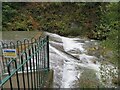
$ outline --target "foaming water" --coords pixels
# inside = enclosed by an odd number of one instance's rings
[[[76,88],[75,83],[76,85],[76,81],[81,80],[79,79],[83,76],[81,75],[86,69],[90,70],[94,70],[96,75],[96,76],[100,82],[102,82],[101,77],[100,69],[101,65],[101,64],[96,56],[94,56],[87,54],[87,49],[84,47],[89,45],[88,44],[92,46],[95,42],[95,45],[97,45],[97,42],[94,40],[87,40],[79,38],[71,38],[65,37],[55,34],[46,32],[45,34],[49,35],[50,39],[50,61],[51,67],[54,71],[54,87],[65,88]],[[111,85],[112,76],[111,78],[108,74],[109,81],[108,79],[109,85],[109,87],[113,87]],[[111,65],[106,65],[106,69],[108,68],[115,68]],[[117,72],[117,70],[114,70],[114,72]],[[107,72],[109,71],[105,70],[105,72]]]
[[[58,61],[63,63],[56,66],[60,68],[60,70],[59,70],[61,75],[55,76],[55,79],[56,77],[59,78],[55,80],[61,79],[59,80],[61,80],[61,85],[60,83],[59,87],[64,88],[74,88],[75,81],[77,81],[79,77],[80,79],[81,74],[84,70],[85,69],[80,69],[76,70],[76,68],[82,68],[80,67],[85,68],[92,69],[96,71],[96,76],[97,74],[98,78],[100,77],[99,74],[99,70],[100,64],[96,61],[98,63],[95,63],[91,60],[95,60],[98,59],[94,56],[91,56],[84,53],[87,51],[83,46],[86,44],[82,42],[79,41],[82,39],[78,38],[71,38],[65,37],[55,34],[49,33],[45,33],[50,36],[50,48],[52,53],[55,52],[54,56],[54,58],[56,54],[58,56],[61,58],[54,59],[56,58],[52,59],[51,61],[53,66],[51,67],[54,69],[55,69],[55,75],[57,75],[56,72],[58,72],[58,70],[56,70],[53,63],[58,62]],[[80,60],[76,60],[76,59],[71,57],[72,54],[72,56],[76,55],[80,56],[77,58]],[[62,45],[62,49],[63,50],[59,49]],[[53,81],[56,83],[57,83],[57,81]],[[53,56],[53,54],[49,54]],[[56,47],[53,46],[55,45]],[[73,52],[70,51],[75,51]],[[75,52],[80,52],[78,53]]]

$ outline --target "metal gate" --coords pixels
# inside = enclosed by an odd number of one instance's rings
[[[33,38],[29,40],[28,39],[24,39],[23,41],[18,40],[17,42],[12,42],[6,43],[2,42],[2,49],[15,49],[17,54],[17,57],[15,58],[8,58],[6,57],[2,54],[1,66],[2,74],[0,74],[0,86],[2,89],[6,88],[10,88],[12,90],[14,88],[18,88],[18,90],[21,88],[32,88],[36,89],[44,87],[44,84],[46,80],[46,76],[49,71],[49,37],[47,36],[45,37],[40,37],[37,39]]]

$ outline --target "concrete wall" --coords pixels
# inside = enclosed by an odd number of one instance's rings
[[[46,74],[41,71],[37,72],[35,72],[35,78],[37,79],[35,79],[37,83],[38,78],[37,74],[39,73],[40,77],[43,76],[44,76],[44,74],[47,76],[43,78],[45,78],[44,82],[44,86],[41,88],[52,88],[53,82],[53,70],[51,70]],[[12,79],[13,88],[18,88],[17,82],[16,75],[13,75],[11,79]],[[19,73],[19,78],[20,88],[23,88],[23,80],[22,73]],[[28,88],[28,80],[27,82],[28,78],[27,80],[27,74],[26,72],[24,76],[25,78],[25,87]],[[3,88],[10,88],[10,85],[9,80],[4,84]],[[31,75],[29,72],[29,77],[30,87],[31,89]],[[34,74],[32,74],[33,82],[34,84]],[[4,75],[3,78],[7,76],[5,75]],[[33,86],[33,88],[34,88],[34,87]]]

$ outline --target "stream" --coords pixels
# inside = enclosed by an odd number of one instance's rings
[[[85,75],[82,73],[86,72],[88,73],[87,77],[89,77],[89,71],[90,72],[94,71],[95,76],[94,77],[90,77],[91,78],[95,81],[97,81],[98,85],[103,85],[105,86],[104,82],[103,84],[102,82],[100,74],[100,65],[101,67],[100,59],[102,60],[102,58],[98,58],[96,55],[90,55],[87,50],[89,48],[94,47],[98,48],[98,44],[97,41],[93,40],[83,39],[77,37],[73,38],[64,37],[56,34],[45,32],[46,35],[49,35],[50,39],[50,66],[54,71],[54,87],[57,88],[73,88],[80,87],[80,83],[79,85],[81,78]],[[110,76],[107,77],[107,82],[106,86],[108,87],[112,87],[111,81],[112,83],[112,77]],[[111,65],[107,65],[107,68],[115,68]],[[113,71],[116,72],[116,70]],[[100,57],[102,57],[101,55]]]

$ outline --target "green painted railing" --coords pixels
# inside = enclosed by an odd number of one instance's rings
[[[45,37],[39,37],[38,39],[32,38],[31,40],[25,39],[24,38],[23,42],[18,40],[16,43],[10,42],[11,43],[6,43],[2,42],[2,49],[8,48],[9,49],[16,49],[17,53],[17,57],[15,58],[7,58],[2,55],[2,73],[0,77],[1,78],[3,78],[0,81],[0,86],[2,89],[6,88],[10,88],[12,90],[14,88],[18,88],[18,90],[21,88],[30,88],[35,89],[42,88],[44,86],[44,82],[46,78],[46,76],[49,71],[49,37],[47,36]],[[9,83],[9,87],[5,87],[8,86]],[[14,83],[15,82],[17,83]]]

